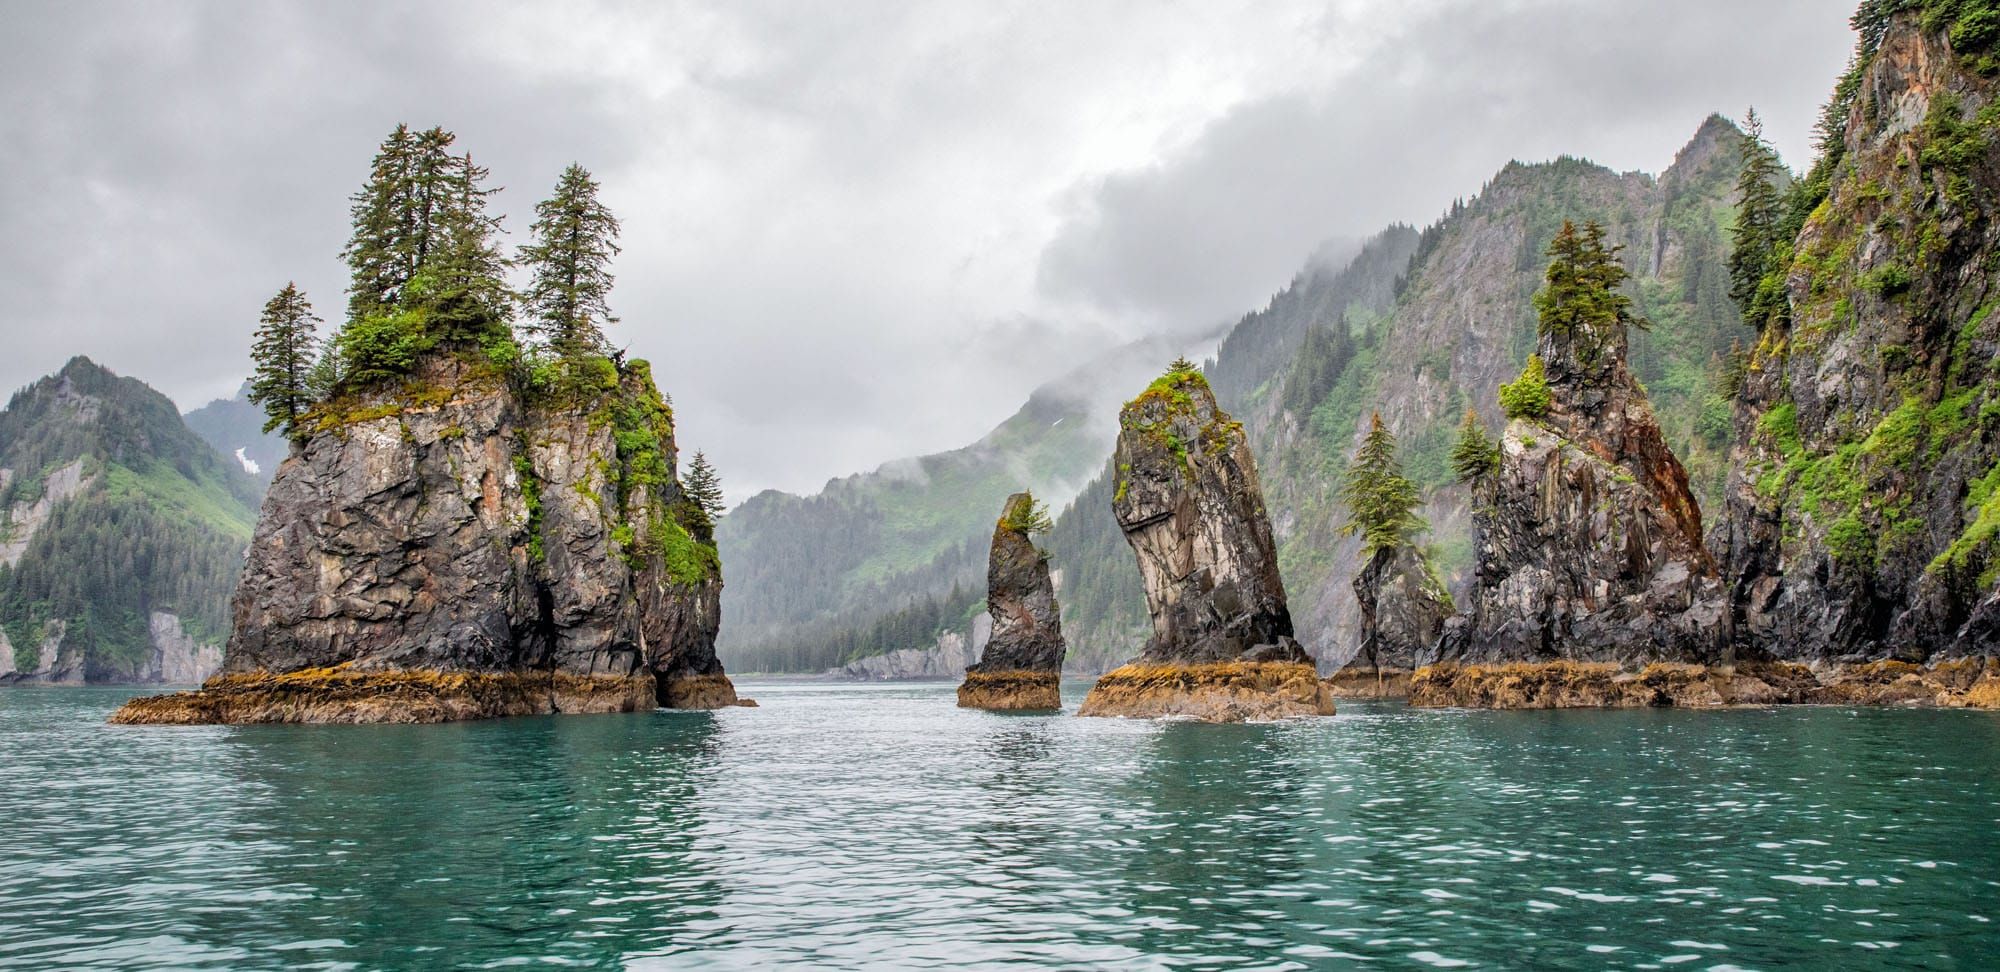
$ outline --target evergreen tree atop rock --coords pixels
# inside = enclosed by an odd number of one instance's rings
[[[290,282],[266,304],[253,340],[252,355],[254,366],[248,397],[253,404],[262,405],[268,418],[261,431],[281,430],[289,438],[297,438],[301,418],[317,398],[312,374],[319,360],[316,326],[320,321],[303,293]]]
[[[1395,439],[1378,412],[1371,415],[1370,429],[1353,459],[1342,489],[1342,499],[1348,511],[1348,518],[1341,528],[1341,535],[1360,537],[1365,556],[1380,550],[1410,546],[1413,536],[1428,529],[1426,522],[1415,511],[1421,500],[1417,486],[1404,475],[1396,454]]]

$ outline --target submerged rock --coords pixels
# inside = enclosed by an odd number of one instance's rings
[[[1205,379],[1181,361],[1121,411],[1113,511],[1137,559],[1154,631],[1137,661],[1103,676],[1081,707],[1081,715],[1181,716],[1216,721],[1332,713],[1332,704],[1307,655],[1294,638],[1268,517],[1243,428],[1219,408]]]
[[[116,717],[125,722],[424,721],[544,712],[623,711],[644,707],[716,708],[737,700],[714,654],[721,576],[707,523],[676,480],[672,417],[642,361],[618,369],[615,384],[579,403],[539,401],[519,392],[488,368],[442,354],[427,360],[407,386],[346,397],[321,405],[304,440],[273,478],[233,605],[234,623],[221,674],[197,692],[133,702]]]
[[[1060,709],[1060,676],[1066,649],[1047,556],[1034,545],[1029,533],[1048,524],[1030,492],[1010,495],[994,530],[989,554],[987,603],[992,629],[979,662],[969,668],[957,693],[960,707],[1006,710]]]

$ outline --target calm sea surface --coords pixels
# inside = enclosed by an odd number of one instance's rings
[[[554,717],[429,727],[120,728],[102,722],[130,690],[14,688],[0,694],[0,968],[429,968],[537,965],[661,968],[797,965],[810,967],[1291,968],[2000,968],[2000,714],[1812,708],[1718,712],[1459,712],[1347,703],[1338,717],[1293,725],[1214,726],[991,715],[955,710],[950,685],[864,686],[741,681],[764,707],[705,713]]]

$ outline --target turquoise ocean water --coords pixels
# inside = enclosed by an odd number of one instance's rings
[[[422,727],[123,728],[102,721],[131,689],[0,689],[0,968],[476,968],[496,966],[922,968],[1998,968],[2000,959],[2000,714],[1949,711],[1798,708],[1703,712],[1462,712],[1350,703],[1333,719],[1279,725],[1215,726],[983,714],[955,709],[950,685],[875,686],[742,680],[761,709],[550,718]]]

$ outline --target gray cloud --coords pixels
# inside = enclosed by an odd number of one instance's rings
[[[339,4],[52,3],[11,6],[0,40],[0,304],[0,388],[21,386],[77,352],[154,383],[188,407],[233,389],[246,369],[247,333],[262,302],[286,280],[298,280],[330,321],[341,316],[346,205],[378,140],[397,121],[448,126],[492,169],[517,240],[533,204],[569,160],[592,167],[626,226],[613,337],[648,359],[677,401],[683,440],[717,458],[735,495],[767,485],[798,489],[902,455],[962,445],[1005,417],[1036,383],[1067,371],[1078,358],[1159,329],[1210,325],[1260,303],[1324,238],[1363,236],[1392,219],[1421,222],[1513,158],[1583,153],[1622,167],[1659,168],[1707,112],[1759,104],[1792,160],[1849,44],[1842,3],[1643,3],[1305,0],[1223,1],[1168,9],[1132,0],[1080,3],[1021,4]]]
[[[1172,326],[1233,317],[1268,295],[1313,244],[1331,234],[1362,235],[1397,219],[1421,225],[1455,198],[1470,195],[1507,160],[1580,155],[1620,168],[1659,172],[1712,111],[1738,116],[1755,99],[1790,160],[1803,167],[1810,153],[1804,134],[1851,46],[1843,5],[1814,0],[1745,4],[1732,0],[1655,4],[1511,1],[1434,7],[1325,86],[1248,101],[1210,122],[1187,149],[1158,164],[1087,180],[1067,200],[1067,219],[1041,256],[1037,277],[1043,293],[1055,299],[1079,299]]]

